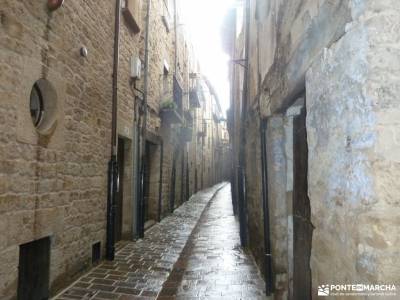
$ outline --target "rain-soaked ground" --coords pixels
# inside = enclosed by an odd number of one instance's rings
[[[136,242],[126,242],[119,245],[114,262],[104,262],[85,275],[55,298],[60,300],[83,299],[117,299],[121,300],[140,299],[158,299],[162,300],[181,299],[266,299],[264,295],[264,283],[251,257],[242,251],[240,247],[238,222],[233,215],[229,184],[222,184],[197,194],[168,217],[147,231],[143,240]]]

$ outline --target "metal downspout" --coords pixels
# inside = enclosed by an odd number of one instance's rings
[[[266,133],[267,127],[267,122],[262,120],[260,122],[261,155],[262,165],[262,184],[263,206],[264,224],[263,222],[264,232],[264,245],[265,265],[266,287],[266,295],[269,296],[273,293],[273,283],[272,260],[271,248],[270,233],[270,226],[269,205],[268,188],[267,149]]]
[[[158,222],[162,221],[161,220],[162,214],[162,194],[163,176],[163,166],[164,148],[163,141],[161,141],[160,148],[161,146],[160,153],[160,169],[159,188],[159,192],[158,211]]]
[[[138,166],[139,171],[138,182],[138,234],[139,238],[144,238],[144,175],[144,171],[146,156],[146,140],[147,114],[148,88],[149,62],[149,32],[150,22],[151,0],[147,0],[147,10],[145,30],[146,30],[145,39],[145,60],[144,73],[145,71],[144,80],[144,88],[143,103],[142,107],[143,111],[143,119],[142,126],[140,134],[140,160]]]
[[[245,61],[243,89],[241,118],[240,135],[239,160],[238,173],[238,202],[239,210],[240,230],[241,246],[246,247],[248,243],[247,238],[247,219],[246,186],[245,178],[246,162],[246,148],[245,150],[246,142],[246,119],[248,96],[248,90],[249,60],[250,38],[250,0],[246,0],[246,12],[245,45]]]
[[[119,44],[121,12],[121,0],[116,0],[115,23],[114,46],[113,71],[112,92],[112,118],[111,141],[111,157],[108,166],[108,179],[107,202],[107,216],[106,239],[106,260],[114,260],[115,254],[115,217],[116,203],[115,198],[118,191],[118,165],[116,153],[117,153],[117,126],[118,92],[118,79],[119,57]]]
[[[177,47],[178,41],[177,24],[177,0],[174,0],[174,31],[175,39],[174,52],[175,50],[174,59],[174,68],[175,76],[177,75],[178,57],[178,45]]]

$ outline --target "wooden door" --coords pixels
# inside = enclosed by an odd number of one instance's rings
[[[122,238],[123,214],[123,194],[124,184],[123,186],[124,178],[124,154],[125,150],[124,139],[120,138],[118,140],[118,151],[117,155],[119,180],[119,187],[116,198],[116,211],[115,234],[115,240],[116,242],[121,240]]]
[[[50,237],[41,239],[20,246],[19,262],[18,289],[18,300],[45,300],[49,299],[49,282],[50,260]]]
[[[294,248],[293,299],[311,299],[311,280],[310,259],[313,227],[310,221],[310,202],[308,196],[308,182],[307,178],[308,166],[308,151],[306,127],[306,113],[303,107],[301,114],[294,118],[293,129],[293,177],[294,181],[293,198],[293,220]]]

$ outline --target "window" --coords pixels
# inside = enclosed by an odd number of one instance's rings
[[[32,89],[30,97],[30,112],[32,120],[33,123],[36,128],[38,127],[42,119],[44,110],[44,107],[42,94],[39,87],[37,83],[35,83]]]
[[[164,67],[163,78],[163,101],[167,100],[169,97],[170,93],[169,82],[169,78],[168,73],[169,75],[168,69],[165,65]]]
[[[45,79],[39,79],[33,84],[30,95],[29,104],[29,110],[32,122],[39,134],[46,135],[51,133],[55,127],[56,123],[57,111],[57,95],[55,90],[49,81]]]

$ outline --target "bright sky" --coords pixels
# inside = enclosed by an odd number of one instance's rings
[[[228,75],[228,66],[229,56],[222,50],[221,33],[222,23],[229,7],[233,5],[234,0],[181,0],[180,4],[182,12],[182,22],[192,42],[199,61],[202,73],[208,78],[213,85],[219,97],[224,116],[229,106],[229,97],[230,93]]]

